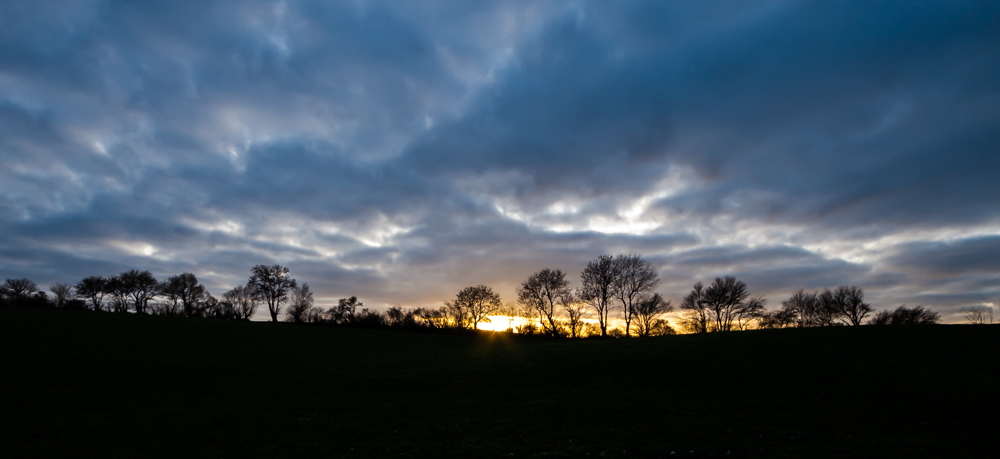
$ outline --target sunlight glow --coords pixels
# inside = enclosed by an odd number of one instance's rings
[[[128,255],[146,257],[162,260],[170,260],[171,258],[170,254],[168,253],[161,252],[158,247],[148,243],[135,241],[128,241],[114,240],[109,242],[110,245],[117,248]]]
[[[514,329],[528,322],[527,318],[520,317],[511,317],[499,315],[488,316],[489,322],[479,322],[477,329],[487,331],[505,331],[509,329]]]

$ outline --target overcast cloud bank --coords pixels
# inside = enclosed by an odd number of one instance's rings
[[[959,307],[1000,301],[1000,9],[994,2],[693,2],[437,2],[140,2],[4,2],[0,13],[0,277],[29,277],[43,285],[138,268],[162,277],[192,271],[217,295],[245,280],[254,264],[281,263],[313,287],[320,305],[355,294],[367,305],[437,306],[464,286],[487,283],[512,302],[514,286],[542,267],[560,268],[576,277],[586,262],[603,253],[638,252],[661,267],[661,293],[677,301],[694,282],[732,273],[776,306],[794,290],[859,285],[878,309],[918,303],[933,306],[954,322]]]

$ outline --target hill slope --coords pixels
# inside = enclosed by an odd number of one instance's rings
[[[5,368],[0,435],[7,457],[54,456],[147,457],[512,457],[616,457],[711,456],[763,457],[920,456],[985,457],[988,439],[996,433],[997,326],[875,327],[783,330],[609,341],[518,339],[498,335],[464,336],[43,310],[6,309],[0,322],[0,347]]]

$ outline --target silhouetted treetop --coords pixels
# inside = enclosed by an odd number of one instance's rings
[[[446,307],[453,311],[458,327],[476,329],[479,322],[489,322],[488,315],[495,314],[502,305],[500,297],[491,287],[484,285],[479,285],[464,288],[458,292],[455,299],[450,303],[446,303]]]
[[[292,289],[292,299],[286,313],[286,320],[290,322],[301,323],[308,322],[310,317],[310,312],[314,304],[313,294],[306,282],[299,287]]]
[[[565,275],[561,270],[546,268],[532,275],[516,289],[519,303],[535,311],[541,318],[541,325],[546,333],[553,336],[557,334],[559,328],[555,320],[556,312],[556,305],[565,302],[571,302],[572,293]]]
[[[179,275],[170,277],[159,285],[160,293],[175,304],[180,306],[183,310],[184,314],[190,317],[203,316],[208,306],[203,303],[210,295],[205,287],[201,285],[195,275],[191,273],[183,273]]]
[[[269,313],[273,322],[278,322],[278,316],[281,311],[281,304],[288,300],[288,292],[297,286],[297,281],[289,276],[289,268],[274,264],[276,265],[257,265],[252,268],[252,273],[247,283],[247,287],[259,298],[268,305]]]
[[[616,273],[614,259],[611,255],[601,255],[588,264],[581,274],[582,285],[577,294],[578,298],[594,309],[597,315],[601,336],[607,336],[607,330],[609,319],[609,313],[613,305],[614,298],[614,284]]]
[[[105,293],[107,293],[108,280],[101,276],[90,276],[78,282],[74,288],[77,296],[84,298],[90,301],[92,309],[96,311],[103,311],[103,301]]]
[[[870,323],[874,325],[921,325],[936,324],[940,322],[940,315],[921,305],[913,307],[909,307],[902,305],[891,311],[882,311],[875,314]]]
[[[21,299],[26,298],[38,292],[38,287],[36,283],[26,278],[13,279],[7,278],[3,285],[4,294],[16,299]]]
[[[619,301],[625,323],[625,336],[630,336],[630,328],[635,309],[636,303],[646,296],[652,293],[659,283],[657,271],[652,264],[637,254],[624,254],[616,256],[613,262],[614,278],[612,285],[613,296]]]

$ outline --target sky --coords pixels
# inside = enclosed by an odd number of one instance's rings
[[[958,322],[962,306],[1000,303],[1000,6],[997,2],[631,1],[462,1],[390,2],[366,1],[11,1],[0,2],[0,277],[28,277],[42,286],[137,268],[165,277],[191,271],[217,296],[248,279],[252,265],[279,263],[312,288],[321,307],[355,294],[367,306],[437,307],[468,285],[489,284],[511,303],[516,285],[543,268],[562,269],[576,288],[582,268],[599,254],[638,253],[659,268],[661,294],[677,303],[696,282],[733,274],[776,308],[795,291],[857,285],[876,309],[923,304]]]

